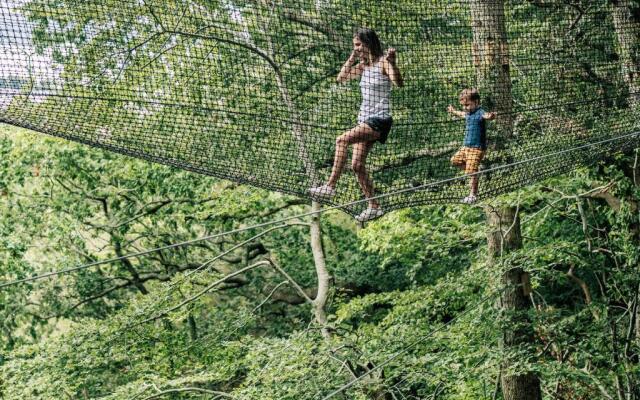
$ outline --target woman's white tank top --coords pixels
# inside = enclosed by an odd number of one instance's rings
[[[390,95],[392,86],[391,81],[387,76],[383,74],[382,62],[378,62],[372,66],[364,69],[361,77],[360,84],[362,98],[362,102],[358,118],[358,123],[362,123],[371,117],[386,118],[390,118],[391,114]]]

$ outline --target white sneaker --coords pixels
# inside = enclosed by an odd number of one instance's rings
[[[334,188],[330,186],[326,185],[321,185],[323,186],[314,187],[309,189],[309,192],[312,198],[320,200],[325,199],[330,199],[335,196],[336,192]]]
[[[360,214],[354,218],[359,222],[364,222],[372,220],[380,217],[384,215],[384,211],[380,208],[373,208],[369,207]]]
[[[474,195],[470,195],[461,200],[461,203],[470,205],[475,203],[477,201],[477,197]]]

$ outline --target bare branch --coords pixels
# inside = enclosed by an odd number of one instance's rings
[[[309,304],[313,304],[314,302],[306,293],[298,283],[294,280],[279,266],[272,260],[268,258],[268,261],[276,271],[285,277],[292,285],[297,291]]]
[[[575,275],[575,265],[571,265],[569,271],[565,274],[579,285],[583,292],[585,297],[585,301],[587,305],[592,304],[592,299],[591,295],[590,290],[586,282]],[[594,314],[595,319],[599,319],[598,315]]]
[[[287,279],[274,287],[266,298],[257,306],[251,311],[251,315],[252,314],[254,313],[270,300],[278,289],[283,286],[290,283]]]
[[[110,227],[114,229],[118,228],[131,223],[143,217],[155,214],[161,209],[167,205],[171,204],[172,200],[166,199],[164,200],[151,202],[146,204],[136,211],[133,216],[129,218]],[[149,209],[145,210],[145,208],[151,206]]]
[[[70,312],[84,304],[89,303],[105,296],[112,292],[132,285],[132,281],[128,280],[126,282],[109,288],[102,291],[92,296],[86,298],[78,302],[72,306],[66,309],[61,313],[54,315],[48,318],[58,317],[66,316]]]
[[[611,186],[601,190],[592,193],[587,197],[598,199],[603,199],[614,211],[618,212],[621,210],[623,201],[625,201],[629,204],[631,211],[635,213],[638,209],[638,202],[628,199],[622,200],[612,195],[609,191],[611,188]]]
[[[234,246],[233,247],[200,265],[199,267],[193,270],[188,273],[181,279],[177,282],[173,283],[172,286],[173,287],[182,282],[191,275],[203,269],[214,262],[223,257],[229,254],[235,250],[249,243],[250,243],[272,231],[286,227],[292,225],[286,223],[284,224],[278,225],[268,229]]]
[[[269,265],[273,265],[268,261],[260,261],[230,274],[214,282],[203,289],[194,295],[186,299],[177,305],[159,313],[158,315],[146,319],[135,325],[140,325],[157,320],[167,315],[198,299],[218,286],[232,278],[262,266]]]
[[[426,148],[413,152],[409,152],[395,156],[392,160],[387,161],[383,165],[372,168],[370,172],[381,172],[390,169],[408,165],[423,158],[430,157],[432,158],[439,157],[452,151],[459,147],[459,142],[451,142],[436,149],[430,148]]]
[[[105,216],[109,216],[109,212],[107,202],[107,197],[99,197],[92,195],[88,194],[84,189],[77,185],[72,181],[68,181],[69,185],[65,184],[59,177],[53,177],[54,180],[61,186],[70,193],[83,196],[85,198],[99,202],[102,205]],[[75,190],[68,186],[73,186],[77,190]]]
[[[343,41],[342,35],[328,27],[312,21],[307,20],[302,18],[302,16],[296,13],[286,13],[285,17],[291,21],[295,22],[308,27],[315,31],[323,34],[330,39],[333,43],[337,44],[341,44]]]
[[[148,10],[150,14],[158,26],[164,31],[166,30],[162,22],[156,14],[153,9],[147,2],[143,0],[143,3]]]
[[[209,34],[202,34],[197,32],[189,32],[177,30],[168,30],[164,33],[179,35],[198,39],[209,40],[225,43],[241,47],[257,55],[268,63],[276,71],[280,71],[280,69],[276,62],[262,49],[252,44],[241,41],[229,39]]]
[[[582,228],[585,239],[587,243],[587,248],[590,253],[592,250],[591,237],[590,239],[588,228],[588,224],[586,216],[582,205],[582,201],[580,198],[576,198],[576,202],[578,210],[579,213],[581,218],[582,224]]]
[[[144,400],[148,400],[157,399],[165,396],[172,393],[191,392],[197,392],[215,395],[214,399],[218,398],[222,398],[235,399],[235,397],[227,393],[194,387],[187,387],[183,388],[179,388],[163,390],[156,394],[145,398]]]

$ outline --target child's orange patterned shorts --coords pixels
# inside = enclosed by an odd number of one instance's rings
[[[469,174],[477,172],[479,168],[479,165],[485,154],[485,151],[479,148],[463,147],[455,153],[451,159],[451,163],[456,166],[464,165],[465,174]]]

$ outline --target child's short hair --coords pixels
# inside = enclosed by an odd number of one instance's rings
[[[460,94],[459,99],[462,100],[466,100],[476,102],[480,102],[481,98],[479,92],[475,89],[464,89]]]

